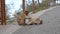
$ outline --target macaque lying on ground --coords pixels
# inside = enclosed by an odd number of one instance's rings
[[[41,20],[38,18],[34,19],[33,18],[30,22],[31,25],[35,24],[34,25],[42,24],[42,20]]]
[[[25,23],[29,25],[32,24],[30,25],[37,24],[42,24],[42,19],[41,21],[40,17],[33,15],[35,14],[30,14],[30,18],[29,16],[28,19],[25,19]]]

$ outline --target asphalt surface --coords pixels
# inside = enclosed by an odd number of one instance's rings
[[[47,11],[39,17],[43,20],[43,24],[41,25],[34,25],[28,26],[24,26],[13,33],[11,34],[60,34],[60,6],[57,6],[59,7],[52,9],[54,10]]]

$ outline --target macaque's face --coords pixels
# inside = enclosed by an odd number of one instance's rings
[[[28,11],[23,12],[27,15],[28,15]]]

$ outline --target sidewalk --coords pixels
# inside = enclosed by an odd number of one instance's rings
[[[0,25],[0,34],[11,34],[22,27],[23,26],[13,25],[8,25],[4,26]]]

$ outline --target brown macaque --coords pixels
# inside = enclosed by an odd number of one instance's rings
[[[17,21],[19,25],[24,25],[25,23],[24,24],[26,15],[28,15],[28,11],[25,11],[21,13],[17,16]]]
[[[26,11],[28,10],[24,11],[25,15],[28,16],[28,11]]]
[[[25,14],[23,12],[17,16],[17,21],[19,25],[25,24],[24,23]]]

